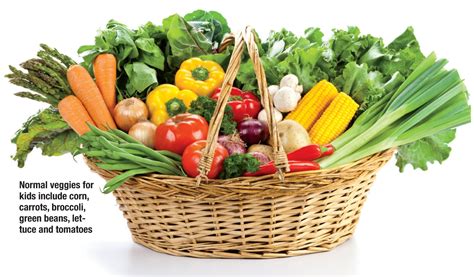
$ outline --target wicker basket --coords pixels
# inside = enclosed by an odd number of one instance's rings
[[[377,172],[392,156],[394,150],[388,150],[335,169],[295,173],[284,173],[288,164],[276,131],[276,122],[272,116],[272,102],[267,90],[265,75],[259,57],[252,30],[248,27],[236,36],[233,51],[216,110],[210,124],[208,140],[199,169],[202,175],[196,179],[185,177],[151,174],[132,178],[114,192],[118,203],[126,219],[134,241],[151,249],[173,255],[206,258],[272,258],[293,256],[330,250],[350,238],[358,221],[364,201]],[[267,112],[271,137],[274,142],[275,163],[280,170],[277,174],[270,176],[237,178],[225,180],[208,180],[204,177],[210,166],[226,101],[239,67],[245,43],[254,65],[264,108]],[[91,161],[85,158],[91,169],[107,180],[120,173],[100,169]]]

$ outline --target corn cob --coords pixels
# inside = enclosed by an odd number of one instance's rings
[[[359,106],[354,100],[345,93],[341,92],[336,97],[331,103],[328,108],[324,111],[323,115],[319,118],[311,129],[309,133],[312,143],[321,145],[329,143],[343,133],[351,121]]]
[[[298,104],[295,110],[288,114],[285,119],[290,119],[295,121],[300,124],[308,131],[319,118],[322,114],[324,110],[328,107],[332,100],[336,97],[338,93],[336,87],[332,84],[326,80],[321,80],[306,94]]]

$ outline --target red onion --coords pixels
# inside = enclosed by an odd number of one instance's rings
[[[241,154],[246,153],[246,149],[245,144],[240,137],[236,134],[232,135],[225,135],[219,136],[218,141],[218,143],[225,147],[229,153],[229,155],[236,154]]]
[[[252,155],[254,157],[259,161],[261,165],[265,164],[271,161],[269,157],[265,154],[260,152],[248,152],[248,154]]]
[[[238,127],[239,134],[242,139],[247,145],[251,145],[266,141],[269,137],[269,132],[268,127],[266,123],[257,119],[249,118],[239,123],[237,129]]]

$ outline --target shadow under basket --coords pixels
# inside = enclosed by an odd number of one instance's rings
[[[194,178],[154,174],[133,177],[114,192],[118,204],[128,222],[128,226],[135,242],[156,251],[173,255],[206,258],[273,258],[294,256],[331,250],[351,237],[358,221],[367,194],[375,178],[376,173],[393,155],[394,150],[387,150],[350,164],[333,169],[285,174],[284,184],[274,175],[269,176],[237,178],[225,180],[210,180],[197,186]],[[120,173],[98,168],[92,161],[85,159],[91,169],[107,180]]]

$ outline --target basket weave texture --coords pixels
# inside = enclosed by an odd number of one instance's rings
[[[208,142],[199,168],[202,174],[196,179],[186,177],[152,174],[133,177],[113,193],[126,219],[134,241],[156,251],[173,255],[206,258],[272,258],[293,256],[330,250],[348,239],[353,233],[368,192],[375,178],[375,173],[393,156],[393,150],[388,150],[338,168],[315,171],[292,173],[283,173],[287,167],[286,157],[283,153],[276,130],[276,122],[273,117],[271,98],[268,94],[264,71],[259,61],[252,30],[248,28],[235,37],[235,44],[216,110],[210,124]],[[207,180],[204,175],[209,169],[216,143],[219,128],[227,99],[240,63],[245,42],[254,65],[263,103],[269,119],[269,128],[272,135],[275,158],[275,163],[280,170],[274,175],[255,177],[245,177],[222,180]],[[107,180],[121,173],[98,168],[92,160],[85,158],[89,167]]]

